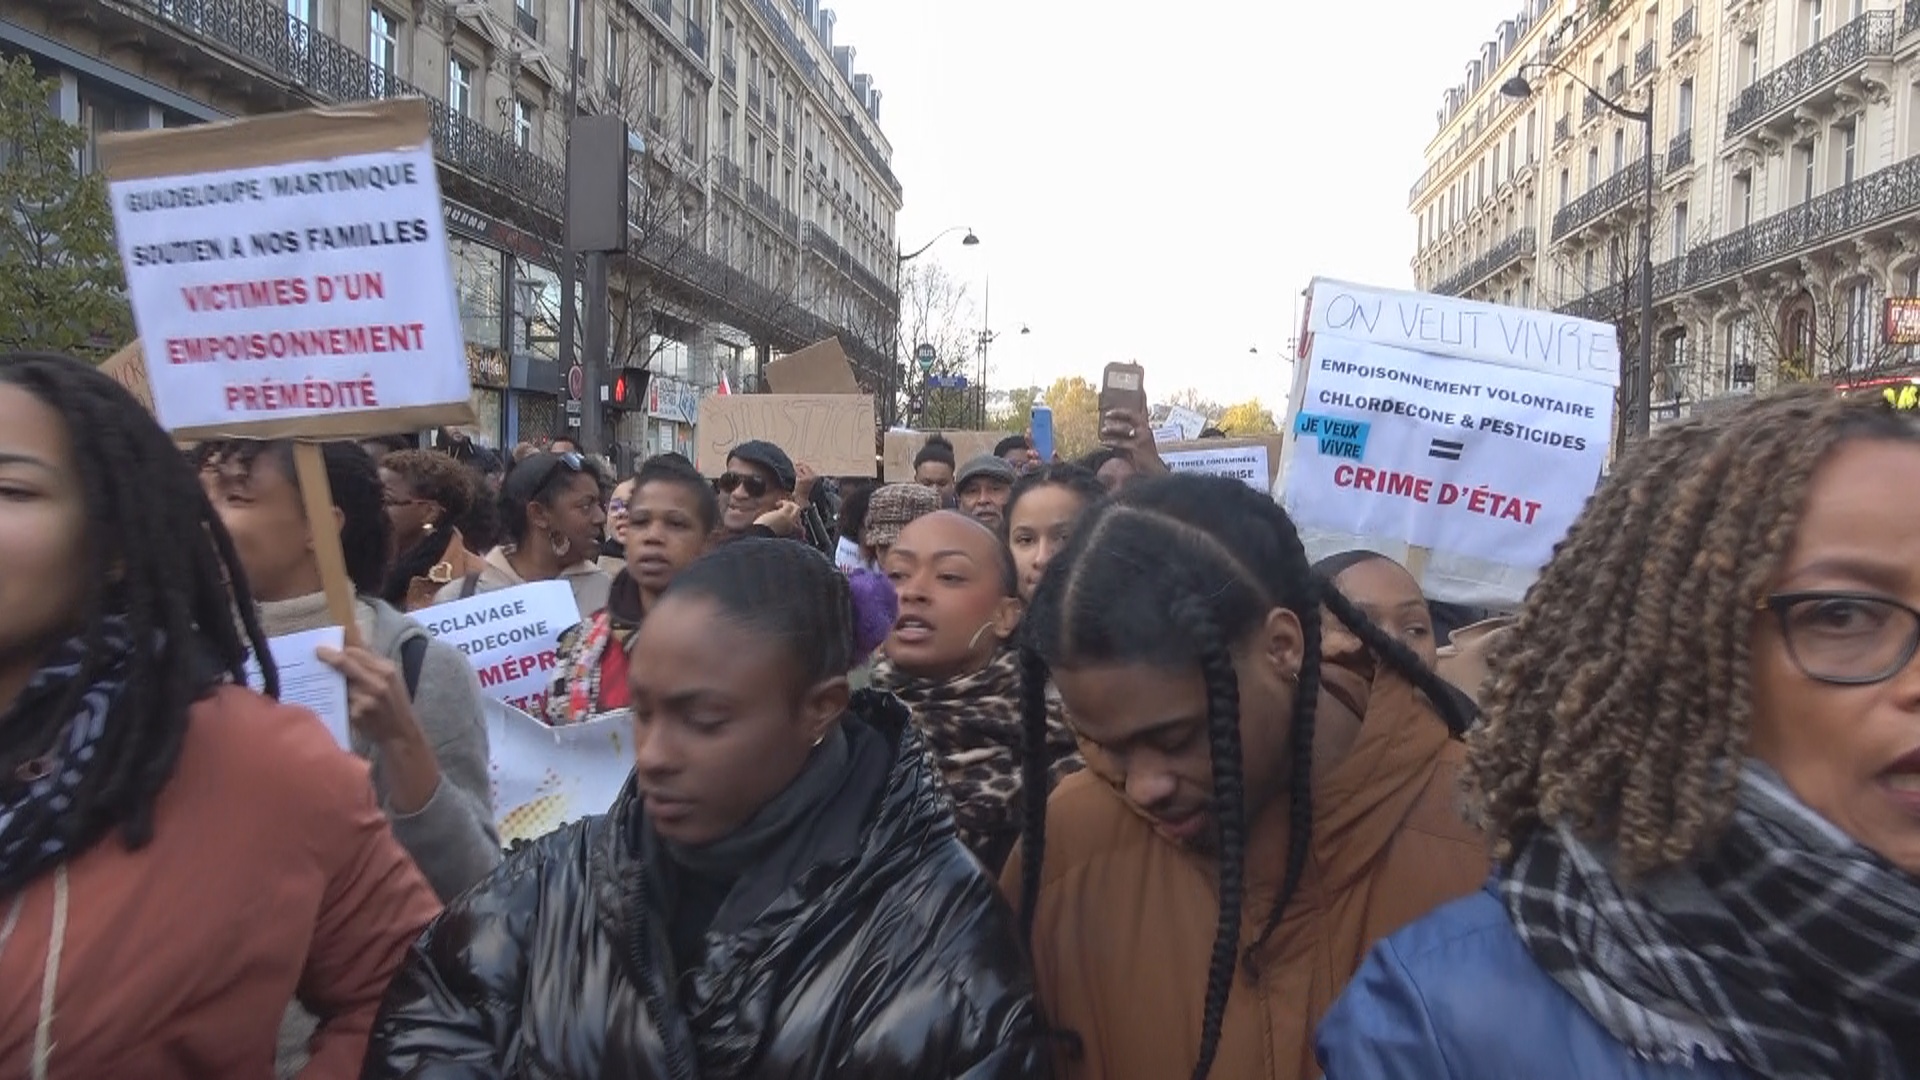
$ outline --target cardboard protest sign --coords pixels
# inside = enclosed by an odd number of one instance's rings
[[[1161,458],[1172,472],[1236,477],[1264,493],[1270,491],[1278,475],[1283,439],[1278,435],[1174,442],[1158,446]]]
[[[1365,546],[1425,562],[1424,588],[1431,599],[1496,606],[1516,603],[1586,503],[1601,473],[1612,429],[1614,392],[1620,378],[1617,340],[1612,326],[1546,312],[1315,280],[1309,316],[1313,344],[1296,378],[1281,488],[1284,504],[1306,535],[1310,555],[1336,546]]]
[[[850,363],[837,338],[828,338],[766,364],[761,372],[768,390],[777,394],[857,394],[861,392]]]
[[[478,675],[483,694],[537,716],[544,715],[545,700],[552,671],[557,663],[556,647],[559,636],[579,621],[579,609],[569,585],[561,581],[545,581],[482,594],[470,598],[432,606],[415,615],[429,633],[460,648]]]
[[[350,438],[473,421],[467,372],[425,100],[402,99],[107,136],[100,141],[129,297],[141,335],[154,413],[177,437]]]
[[[728,452],[743,442],[760,438],[780,446],[795,463],[806,462],[821,476],[874,476],[876,462],[874,449],[875,407],[872,397],[864,395],[756,394],[752,395],[711,395],[702,400],[695,434],[697,466],[703,475],[714,477],[724,474]]]
[[[945,431],[933,432],[896,430],[886,432],[883,437],[883,479],[888,483],[911,482],[914,477],[913,459],[933,434],[937,434],[953,444],[957,468],[973,458],[992,453],[996,445],[1012,433],[1005,431]]]
[[[101,363],[99,370],[112,378],[124,387],[152,413],[154,406],[151,386],[148,376],[140,340],[136,339]]]
[[[549,727],[520,710],[495,700],[487,703],[491,785],[499,838],[503,846],[538,838],[580,818],[606,812],[617,798],[634,765],[632,715],[624,710],[563,727]]]

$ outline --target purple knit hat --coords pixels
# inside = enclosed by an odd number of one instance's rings
[[[884,642],[898,616],[898,597],[891,582],[879,572],[862,568],[848,572],[848,580],[852,603],[856,658],[866,658]]]

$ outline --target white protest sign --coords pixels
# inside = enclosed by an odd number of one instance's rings
[[[1178,432],[1176,439],[1186,441],[1197,440],[1208,425],[1205,416],[1196,411],[1182,406],[1175,405],[1170,407],[1163,423]]]
[[[156,418],[175,434],[342,437],[470,420],[469,382],[432,148],[423,104],[390,102],[125,136],[107,145],[110,196],[129,297],[140,332]]]
[[[316,715],[342,748],[351,749],[347,685],[343,675],[317,658],[317,650],[324,647],[339,651],[343,647],[344,631],[337,625],[270,638],[267,643],[269,653],[273,659],[279,685],[279,700],[286,704],[304,707]],[[249,658],[246,667],[249,687],[264,692],[264,677],[257,659]]]
[[[552,671],[557,663],[556,647],[559,636],[579,621],[578,606],[566,582],[547,581],[486,593],[424,609],[413,616],[434,636],[461,648],[478,675],[483,694],[537,716],[544,715],[544,704]]]
[[[1268,489],[1270,472],[1268,450],[1265,445],[1253,444],[1218,448],[1163,451],[1160,456],[1171,472],[1234,477],[1265,494]]]
[[[572,725],[551,728],[521,710],[497,701],[487,702],[493,805],[502,846],[542,836],[574,820],[608,811],[628,779],[634,763],[631,714],[624,709]]]
[[[1583,508],[1599,477],[1611,433],[1618,360],[1612,327],[1556,314],[1316,281],[1311,316],[1314,334],[1288,431],[1282,501],[1305,533],[1429,548],[1434,572],[1423,582],[1430,598],[1484,604],[1515,603]]]

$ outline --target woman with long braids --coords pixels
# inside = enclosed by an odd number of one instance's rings
[[[628,677],[636,747],[634,775],[610,812],[549,834],[513,856],[487,883],[455,902],[415,946],[384,1007],[367,1061],[366,1080],[442,1076],[595,1080],[602,1077],[944,1080],[1008,1080],[1046,1076],[1047,1038],[1011,919],[990,878],[961,847],[923,745],[899,702],[881,693],[850,694],[846,677],[860,650],[847,580],[822,553],[786,540],[745,537],[723,544],[676,576],[640,625]]]
[[[1310,1033],[1375,940],[1482,883],[1488,867],[1484,843],[1460,816],[1455,789],[1465,719],[1434,673],[1311,572],[1294,525],[1274,500],[1230,478],[1179,475],[1138,481],[1092,511],[1042,580],[1026,620],[1025,766],[1030,786],[1046,765],[1044,688],[1051,673],[1086,753],[1088,769],[1062,782],[1047,804],[1027,803],[1022,848],[1009,863],[1006,887],[1027,920],[1041,998],[1066,1047],[1058,1067],[1067,1076],[1123,1080],[1218,1076],[1235,1080],[1289,1080],[1316,1076]],[[1355,636],[1352,649],[1323,656],[1319,615],[1323,605]]]
[[[0,1060],[7,1075],[30,1077],[139,1077],[143,1080],[257,1080],[271,1075],[282,1014],[296,996],[322,1019],[303,1078],[342,1080],[357,1076],[375,1009],[408,944],[439,908],[430,889],[393,837],[374,797],[366,765],[340,750],[312,715],[244,688],[248,653],[259,656],[269,694],[278,686],[235,549],[187,461],[142,406],[110,377],[67,357],[15,353],[0,358]]]
[[[1377,1080],[1541,1076],[1616,1080],[1920,1078],[1920,498],[1920,419],[1810,386],[1663,428],[1620,461],[1546,567],[1495,663],[1485,726],[1470,738],[1469,793],[1500,859],[1491,885],[1382,942],[1321,1030],[1320,1052],[1330,1078]]]
[[[484,560],[470,549],[458,523],[469,518],[476,504],[487,501],[477,473],[442,452],[410,449],[390,453],[377,462],[393,536],[393,560],[379,597],[401,611],[412,612],[433,604],[436,592],[454,581],[485,570]]]

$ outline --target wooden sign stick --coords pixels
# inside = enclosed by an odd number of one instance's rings
[[[363,644],[358,632],[354,588],[346,570],[339,530],[334,526],[335,510],[320,443],[298,440],[292,446],[297,480],[301,490],[305,513],[311,527],[330,617],[343,628],[345,645],[360,648]]]
[[[1424,546],[1408,546],[1405,563],[1405,567],[1424,591],[1425,584],[1424,580],[1431,554],[1431,549]]]

